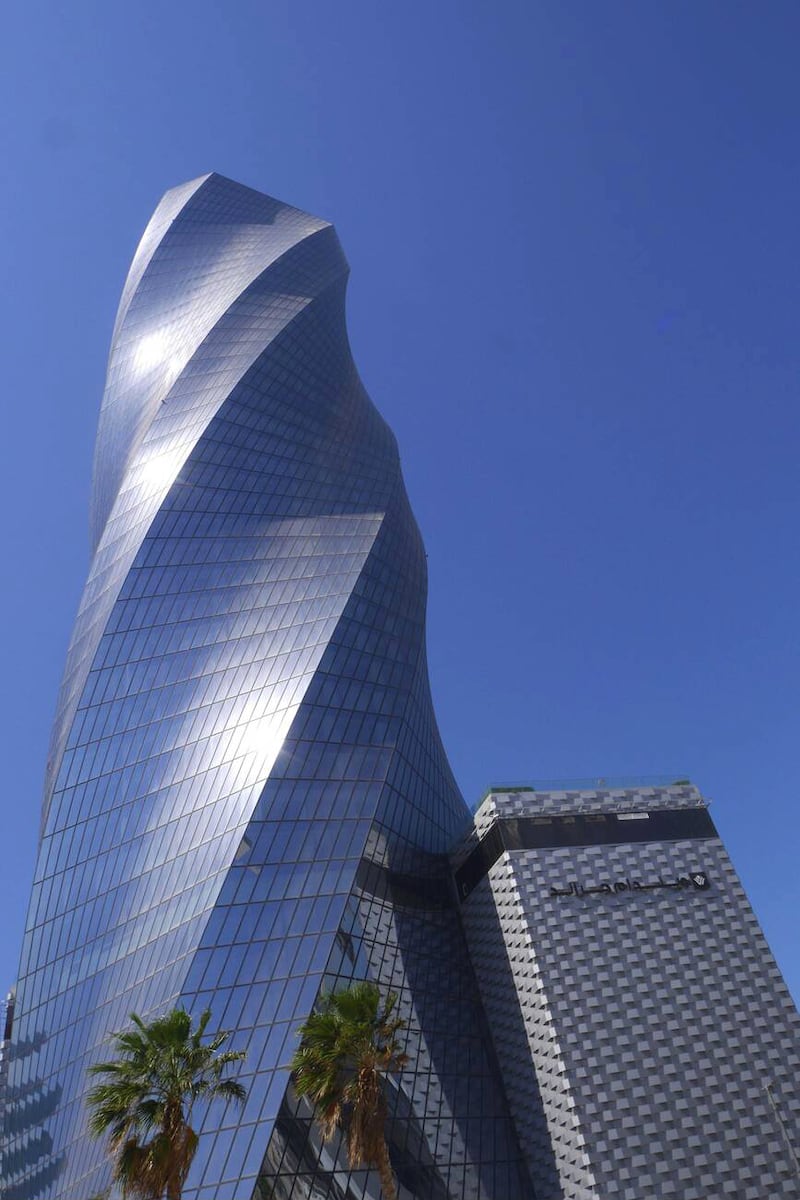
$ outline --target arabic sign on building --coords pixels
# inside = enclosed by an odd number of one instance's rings
[[[555,886],[550,886],[550,896],[555,897],[580,896],[605,894],[612,895],[628,892],[642,892],[666,889],[678,891],[685,890],[708,890],[710,886],[708,873],[700,871],[674,877],[674,881],[660,876],[656,881],[644,882],[637,879],[620,879],[613,882],[606,882],[593,886],[586,886],[576,881],[571,882],[568,886],[560,888]]]

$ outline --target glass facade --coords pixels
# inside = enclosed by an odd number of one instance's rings
[[[365,976],[397,991],[410,1031],[410,1066],[392,1086],[389,1140],[403,1199],[511,1200],[532,1194],[491,1053],[445,855],[470,819],[443,752],[431,704],[425,653],[426,556],[404,490],[394,438],[365,393],[351,358],[343,319],[347,264],[331,225],[214,174],[168,192],[149,224],[132,264],[117,316],[98,431],[91,518],[93,555],[69,650],[48,759],[40,846],[21,960],[8,1072],[2,1194],[9,1200],[94,1196],[108,1184],[105,1148],[85,1136],[86,1069],[132,1010],[149,1015],[178,1002],[197,1014],[205,1005],[248,1055],[240,1076],[250,1093],[244,1109],[209,1109],[185,1195],[207,1200],[379,1197],[375,1175],[348,1171],[340,1145],[320,1146],[308,1112],[291,1093],[288,1066],[299,1026],[323,986]]]

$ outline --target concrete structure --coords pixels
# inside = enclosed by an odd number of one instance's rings
[[[453,856],[464,925],[507,1091],[539,1200],[614,1200],[800,1197],[797,1151],[800,1147],[800,1019],[698,789],[683,785],[583,790],[493,791],[477,809],[474,832]]]

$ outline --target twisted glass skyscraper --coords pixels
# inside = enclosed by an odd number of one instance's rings
[[[443,753],[431,705],[425,655],[426,558],[403,486],[394,438],[363,390],[350,355],[343,316],[347,265],[331,225],[213,174],[168,192],[157,208],[130,267],[115,325],[97,441],[92,506],[92,560],[68,655],[49,753],[40,847],[21,962],[9,1063],[4,1198],[89,1197],[108,1183],[104,1149],[85,1135],[86,1068],[133,1010],[147,1015],[179,1002],[195,1013],[210,1005],[215,1027],[235,1029],[234,1045],[247,1051],[245,1110],[209,1110],[186,1195],[218,1200],[251,1197],[378,1197],[377,1178],[348,1171],[342,1147],[320,1145],[308,1111],[291,1094],[287,1067],[298,1027],[322,987],[365,976],[397,991],[410,1031],[410,1068],[393,1086],[389,1133],[393,1163],[405,1197],[511,1200],[530,1192],[494,1065],[455,907],[446,854],[469,817]]]

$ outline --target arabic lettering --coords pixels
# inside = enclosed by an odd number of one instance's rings
[[[652,882],[643,882],[638,879],[618,879],[612,883],[606,882],[592,886],[585,886],[577,881],[573,881],[566,887],[550,886],[550,897],[559,897],[610,894],[619,894],[630,891],[651,891],[663,889],[678,890],[708,890],[711,884],[707,872],[691,872],[693,873],[679,875],[672,879],[665,879],[662,875]]]

